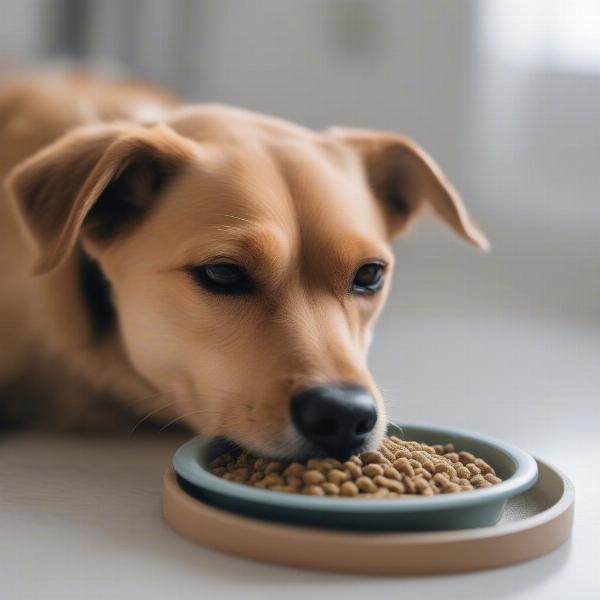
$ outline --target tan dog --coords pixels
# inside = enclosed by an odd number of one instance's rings
[[[0,208],[0,336],[0,407],[7,418],[36,420],[66,427],[89,427],[129,413],[167,423],[180,420],[202,434],[225,436],[252,450],[274,456],[296,456],[311,452],[329,452],[341,455],[377,444],[385,428],[385,407],[365,363],[373,325],[388,292],[393,262],[390,239],[406,230],[423,208],[430,208],[462,238],[485,249],[487,242],[434,162],[416,144],[399,135],[348,129],[314,132],[279,119],[227,107],[207,105],[184,106],[166,92],[139,85],[70,74],[8,85],[0,96],[0,174],[8,180]]]

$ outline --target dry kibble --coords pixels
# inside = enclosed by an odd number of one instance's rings
[[[399,481],[402,479],[402,476],[396,468],[392,466],[388,466],[390,467],[385,468],[383,474],[385,477]]]
[[[272,473],[267,475],[263,478],[262,482],[268,487],[275,485],[285,485],[285,479],[278,474]]]
[[[449,482],[449,478],[448,477],[445,473],[441,472],[435,474],[432,479],[435,484],[441,487],[445,485]]]
[[[294,492],[294,491],[290,486],[282,485],[276,485],[268,487],[270,490],[279,492],[290,493]]]
[[[441,493],[456,493],[462,491],[462,490],[461,486],[456,483],[449,482],[441,488]]]
[[[468,469],[471,474],[471,476],[477,475],[481,473],[481,471],[478,466],[477,466],[473,463],[469,463],[465,465],[467,469]]]
[[[384,446],[380,450],[381,453],[388,462],[393,462],[395,459],[395,454],[390,450]]]
[[[347,461],[341,466],[349,473],[351,477],[355,479],[362,476],[362,471],[361,467],[354,462],[350,461]]]
[[[360,476],[355,482],[356,486],[360,492],[369,493],[374,493],[377,491],[378,487],[370,477],[364,476]]]
[[[391,491],[398,493],[404,493],[405,488],[401,482],[379,475],[375,477],[373,481],[375,485],[381,488],[385,488]]]
[[[307,485],[317,485],[325,481],[325,475],[319,471],[315,469],[311,469],[304,472],[302,477],[304,481]]]
[[[439,462],[435,467],[435,473],[442,473],[446,474],[449,478],[456,477],[457,473],[453,466],[447,462]]]
[[[459,455],[459,459],[462,464],[467,465],[471,463],[474,463],[475,459],[475,456],[469,452],[463,451],[462,451],[458,453]]]
[[[471,476],[470,483],[475,487],[482,487],[486,484],[488,483],[484,478],[483,474],[479,474],[472,477]]]
[[[340,492],[340,490],[339,486],[329,481],[328,482],[324,482],[321,486],[324,491],[327,495],[338,496],[339,496]]]
[[[405,446],[398,446],[396,451],[394,453],[396,459],[403,458],[409,458],[411,454],[411,450]]]
[[[271,461],[273,462],[268,463],[265,469],[265,473],[267,474],[276,473],[280,473],[282,469],[282,466],[280,462],[276,461]]]
[[[412,495],[417,494],[417,488],[415,484],[415,480],[412,478],[405,478],[403,481],[405,488],[405,490],[407,494]]]
[[[484,475],[484,479],[491,484],[496,484],[501,483],[501,479],[495,475],[491,473],[487,473]]]
[[[455,470],[458,477],[460,478],[464,478],[468,479],[472,476],[470,472],[466,467],[461,465],[462,466],[455,466]]]
[[[350,481],[345,481],[340,487],[340,496],[356,496],[359,494],[359,490],[357,486],[354,482]]]
[[[305,466],[297,462],[293,462],[287,466],[283,471],[283,475],[287,477],[297,477],[302,476],[303,472],[306,470]]]
[[[322,470],[322,459],[318,458],[312,458],[307,461],[306,466],[307,469],[316,470]]]
[[[398,459],[393,463],[393,467],[397,469],[400,472],[409,477],[414,477],[414,470],[408,459],[405,457],[403,457]]]
[[[302,493],[308,495],[322,496],[326,495],[324,490],[321,486],[315,485],[307,485],[302,489]]]
[[[375,463],[380,464],[387,463],[385,458],[378,450],[373,452],[366,452],[360,455],[360,460],[361,458],[363,464],[366,465],[371,463]]]
[[[261,471],[256,471],[250,476],[249,480],[249,484],[253,485],[264,478],[264,473]]]
[[[302,478],[303,477],[295,476],[290,476],[286,478],[286,479],[288,486],[295,490],[299,490],[304,486],[304,482]]]
[[[362,468],[362,472],[366,475],[372,478],[383,474],[384,470],[383,466],[379,464],[371,463],[366,465]]]
[[[282,493],[299,493],[318,496],[373,498],[397,498],[417,495],[430,496],[437,494],[457,493],[496,485],[502,481],[488,463],[468,452],[456,452],[452,444],[440,444],[430,445],[421,442],[400,440],[396,435],[384,439],[378,451],[366,452],[342,462],[334,458],[311,458],[304,462],[277,461],[254,456],[246,452],[226,453],[212,460],[209,467],[213,474],[233,482]]]
[[[474,464],[478,467],[479,467],[480,471],[485,475],[489,473],[495,475],[495,472],[492,467],[483,460],[479,458],[475,458]]]
[[[338,486],[342,483],[350,478],[350,474],[346,471],[338,469],[332,469],[328,472],[327,477],[328,481],[333,483]]]
[[[323,465],[326,470],[334,469],[338,469],[341,467],[341,463],[339,460],[332,458],[325,458],[327,459],[323,459]]]
[[[264,471],[269,461],[263,458],[258,458],[255,463],[254,465],[254,469],[257,470]]]

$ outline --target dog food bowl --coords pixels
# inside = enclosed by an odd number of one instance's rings
[[[537,463],[531,456],[509,444],[480,435],[447,428],[390,424],[387,434],[431,444],[452,442],[457,449],[468,451],[480,457],[494,467],[502,483],[481,489],[426,497],[377,499],[318,497],[264,490],[225,480],[209,472],[209,464],[214,458],[232,448],[227,442],[196,437],[185,444],[176,452],[173,463],[180,487],[191,497],[219,509],[268,521],[332,529],[379,532],[404,531],[438,531],[477,528],[495,525],[499,520],[508,499],[522,493],[535,484],[538,474]]]

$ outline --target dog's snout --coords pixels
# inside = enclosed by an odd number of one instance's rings
[[[300,434],[317,450],[336,457],[345,458],[361,448],[374,428],[377,420],[377,407],[374,399],[368,391],[360,386],[345,384],[343,385],[314,387],[303,391],[293,396],[290,407],[292,422]]]

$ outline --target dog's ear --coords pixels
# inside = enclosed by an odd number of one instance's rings
[[[68,256],[80,234],[96,243],[107,242],[140,219],[161,189],[193,152],[193,144],[164,125],[150,128],[126,124],[83,127],[67,134],[16,167],[7,179],[7,186],[16,203],[17,211],[38,252],[35,273],[45,273],[56,267]]]
[[[394,235],[405,230],[422,210],[428,207],[460,236],[467,241],[485,250],[489,249],[489,242],[470,217],[459,195],[430,156],[413,141],[400,135],[359,129],[333,127],[325,132],[346,143],[358,153],[364,165],[369,184],[374,194],[383,204],[386,211],[390,234]]]

